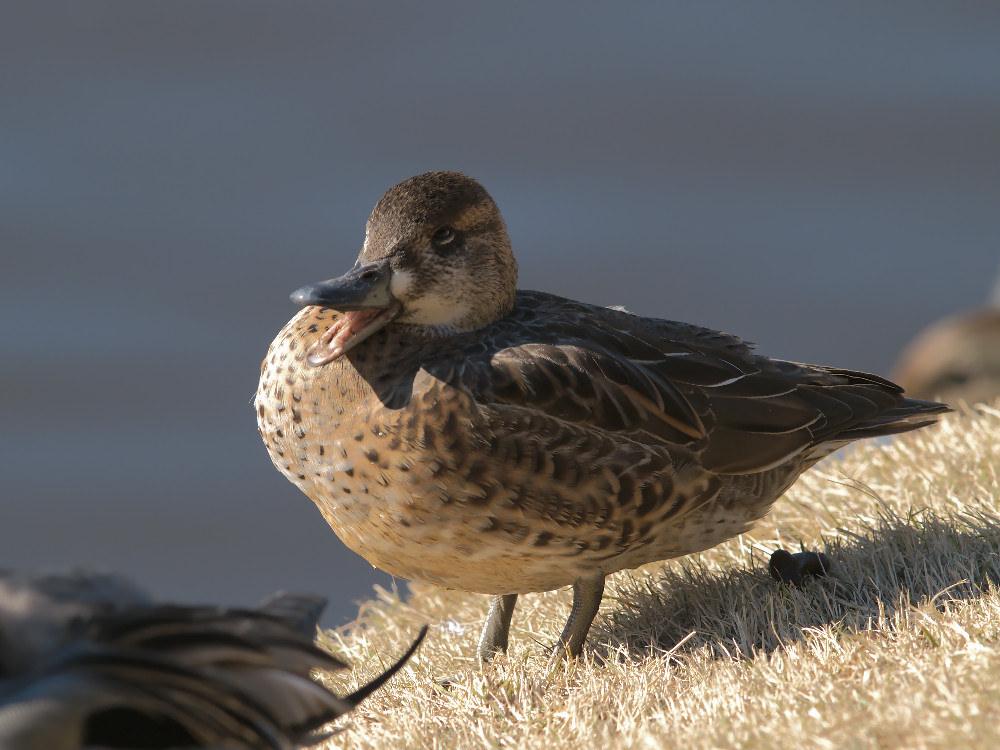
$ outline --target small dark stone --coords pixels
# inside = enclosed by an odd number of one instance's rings
[[[799,586],[807,576],[824,576],[831,568],[831,563],[828,557],[822,553],[810,551],[792,554],[780,548],[772,554],[769,564],[769,571],[772,577],[780,583]]]

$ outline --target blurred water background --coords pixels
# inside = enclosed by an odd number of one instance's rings
[[[280,587],[320,592],[332,598],[327,624],[347,622],[374,584],[392,581],[341,545],[309,501],[273,469],[257,434],[250,401],[268,342],[295,311],[286,295],[300,285],[340,274],[354,263],[370,207],[386,188],[411,174],[442,168],[463,170],[484,182],[504,212],[521,266],[521,286],[723,329],[757,342],[766,354],[885,373],[905,341],[933,318],[986,301],[1000,257],[1000,4],[982,3],[558,3],[520,4],[330,2],[36,2],[6,3],[0,17],[0,568],[99,563],[129,573],[162,597],[247,604]]]

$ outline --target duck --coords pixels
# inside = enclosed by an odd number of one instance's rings
[[[404,655],[384,672],[343,698],[310,679],[311,670],[344,670],[348,665],[314,643],[317,624],[327,600],[315,595],[278,592],[253,609],[159,603],[126,577],[103,571],[76,569],[65,572],[39,574],[0,570],[0,747],[22,750],[76,750],[87,747],[116,748],[241,748],[245,750],[288,750],[320,741],[329,735],[313,734],[327,723],[348,712],[397,673],[414,653],[426,633],[425,627]]]
[[[290,296],[301,309],[276,336],[264,358],[255,401],[259,431],[275,468],[311,499],[343,544],[394,577],[491,596],[476,652],[483,663],[506,651],[517,597],[572,586],[572,609],[552,651],[554,659],[580,656],[611,573],[707,550],[750,529],[805,470],[851,441],[892,435],[932,424],[947,406],[904,397],[901,388],[878,375],[766,358],[737,336],[685,323],[652,318],[517,287],[517,266],[502,213],[482,184],[460,172],[438,171],[414,176],[390,188],[374,205],[355,266],[342,276],[304,286]]]
[[[1000,395],[1000,275],[994,285],[992,297],[987,305],[949,315],[931,324],[910,341],[899,355],[890,373],[891,377],[915,397],[939,399],[957,410],[961,404],[993,403]]]

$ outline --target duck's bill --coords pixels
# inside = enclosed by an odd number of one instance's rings
[[[302,287],[290,295],[291,301],[299,306],[323,306],[343,311],[369,309],[379,309],[392,307],[396,302],[390,292],[391,270],[387,262],[363,265],[359,263],[347,273],[340,277]]]
[[[366,339],[389,323],[399,312],[400,306],[390,293],[389,286],[391,271],[386,263],[357,266],[341,277],[303,287],[293,293],[290,299],[296,304],[303,306],[322,306],[345,312],[308,351],[308,361],[314,365],[322,365],[335,359]]]

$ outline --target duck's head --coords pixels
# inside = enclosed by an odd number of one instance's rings
[[[367,223],[365,243],[354,267],[343,276],[303,287],[290,295],[293,302],[302,306],[319,305],[345,312],[310,350],[309,361],[316,365],[328,363],[390,323],[424,327],[427,332],[444,333],[474,330],[507,315],[513,307],[518,273],[505,225],[494,200],[478,182],[458,172],[440,171],[415,176],[392,187],[378,201]]]

